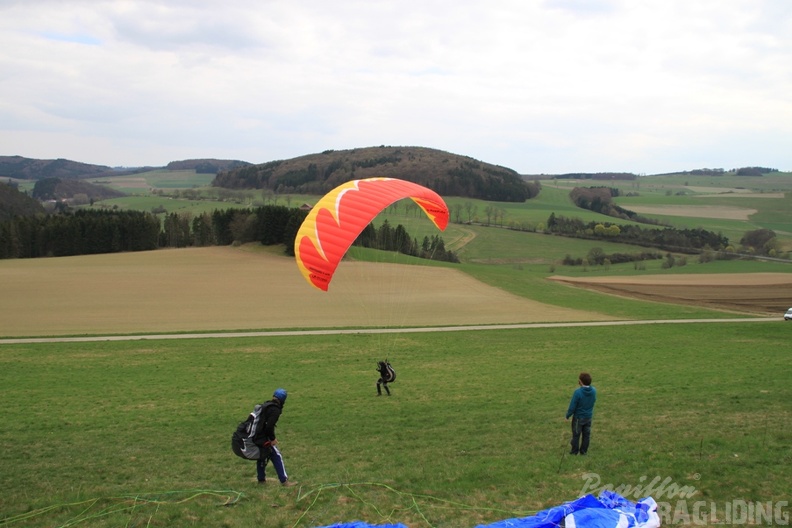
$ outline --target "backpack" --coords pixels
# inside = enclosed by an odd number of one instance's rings
[[[382,380],[387,383],[391,383],[395,381],[396,377],[396,373],[389,362],[387,360],[378,362],[378,369],[377,369],[380,373]]]
[[[257,460],[267,453],[263,448],[255,442],[257,433],[260,433],[264,428],[266,424],[265,419],[265,409],[274,404],[274,402],[269,401],[262,404],[256,404],[254,410],[250,413],[245,421],[240,422],[232,435],[232,451],[239,457],[249,460]]]

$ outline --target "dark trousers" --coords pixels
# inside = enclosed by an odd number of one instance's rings
[[[384,387],[388,395],[390,395],[390,393],[387,382],[382,378],[380,378],[377,382],[377,391],[378,395],[381,395],[381,386],[385,386]]]
[[[580,419],[573,416],[571,425],[572,429],[571,449],[570,454],[576,455],[577,454],[585,455],[589,448],[592,420],[591,418],[584,418]]]
[[[261,458],[257,459],[257,477],[258,481],[262,482],[266,480],[265,470],[267,463],[271,460],[278,476],[279,481],[282,483],[286,482],[288,478],[285,468],[282,456],[276,445],[271,447],[262,449]]]

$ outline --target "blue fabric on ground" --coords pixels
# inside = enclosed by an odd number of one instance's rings
[[[508,519],[485,525],[480,525],[476,528],[556,528],[560,525],[567,515],[580,510],[590,508],[601,508],[605,507],[592,495],[587,495],[573,501],[545,510],[540,511],[531,517]]]
[[[656,502],[650,497],[646,498],[634,503],[612,491],[604,490],[597,499],[590,494],[567,503],[541,511],[530,517],[507,519],[484,525],[480,525],[476,528],[557,528],[563,524],[568,528],[658,528],[660,524],[656,511]],[[359,521],[329,525],[320,528],[408,528],[402,524],[388,524],[374,525]]]
[[[634,503],[611,491],[604,490],[598,498],[588,495],[556,507],[541,511],[535,515],[523,518],[508,519],[485,525],[481,525],[476,528],[556,528],[562,524],[569,528],[656,528],[660,525],[658,516],[655,512],[656,502],[650,497]]]

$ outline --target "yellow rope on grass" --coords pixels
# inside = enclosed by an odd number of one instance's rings
[[[52,505],[25,513],[0,519],[0,527],[8,526],[42,516],[55,510],[62,510],[85,506],[81,511],[63,524],[59,525],[58,528],[68,528],[98,518],[127,511],[131,513],[141,505],[156,505],[156,511],[149,517],[147,525],[151,524],[153,517],[158,511],[161,505],[170,505],[181,504],[205,496],[221,497],[226,500],[217,506],[229,506],[238,502],[244,494],[234,490],[183,490],[131,495],[125,495],[109,497],[99,497],[71,503],[64,503]],[[163,499],[162,496],[169,496],[186,493],[191,494],[186,497],[178,499]],[[108,501],[112,503],[98,511],[93,511],[97,504],[103,501]]]

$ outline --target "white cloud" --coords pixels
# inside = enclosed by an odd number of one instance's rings
[[[135,1],[39,0],[0,3],[0,154],[66,158],[112,165],[158,165],[187,157],[219,157],[261,162],[321,151],[383,144],[428,146],[471,156],[527,173],[620,170],[650,173],[710,166],[732,167],[732,160],[792,169],[792,118],[792,10],[787,0],[672,0],[637,2],[610,0],[497,0],[490,2],[432,0],[385,3],[347,0],[302,2],[234,0],[221,4],[204,0]]]

